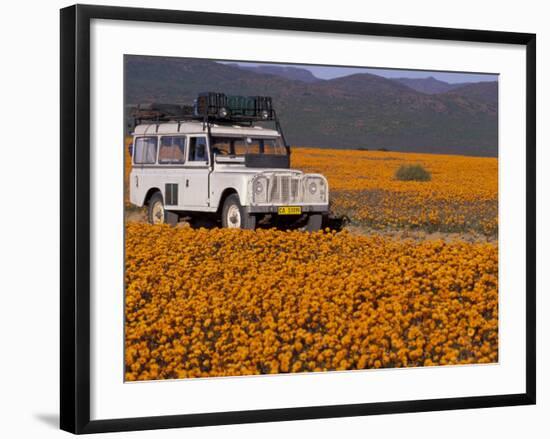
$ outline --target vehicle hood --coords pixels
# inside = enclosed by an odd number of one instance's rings
[[[290,174],[301,175],[305,174],[301,171],[296,169],[278,168],[255,168],[237,167],[233,165],[221,168],[218,168],[213,172],[218,173],[226,173],[242,175],[251,176],[251,177],[260,174],[272,173],[281,174]]]

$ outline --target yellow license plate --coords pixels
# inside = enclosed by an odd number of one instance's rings
[[[281,215],[300,215],[302,212],[302,208],[299,206],[281,206],[283,207],[278,207],[278,214]]]

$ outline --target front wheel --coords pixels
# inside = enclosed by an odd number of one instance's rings
[[[150,224],[163,224],[165,221],[165,213],[162,194],[160,192],[156,192],[151,198],[148,204],[148,220]]]
[[[222,226],[225,228],[236,228],[254,230],[256,225],[256,218],[254,215],[247,213],[241,204],[237,194],[231,194],[226,199],[223,205],[222,214]]]
[[[310,232],[314,232],[320,230],[322,226],[322,220],[323,218],[322,214],[319,214],[315,213],[317,214],[312,214],[308,215],[306,227],[305,226],[306,231]]]

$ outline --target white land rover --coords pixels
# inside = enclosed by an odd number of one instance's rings
[[[167,222],[175,224],[181,216],[212,214],[220,215],[223,227],[253,229],[258,221],[268,215],[272,218],[302,220],[306,230],[313,231],[321,229],[323,216],[329,211],[329,190],[326,178],[319,174],[308,174],[290,168],[290,152],[269,97],[251,97],[229,96],[219,93],[201,93],[192,108],[156,105],[137,108],[132,148],[132,169],[129,182],[131,203],[139,207],[147,206],[149,222],[155,224]],[[257,124],[266,121],[275,122],[275,128],[271,129]]]

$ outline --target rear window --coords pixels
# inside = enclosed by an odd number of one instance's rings
[[[157,146],[157,137],[141,137],[136,139],[134,149],[134,163],[139,164],[153,164],[156,162]]]
[[[212,142],[213,152],[221,156],[228,155],[230,156],[235,155],[239,156],[247,154],[265,154],[286,155],[286,150],[280,138],[266,138],[236,137],[213,137]]]

